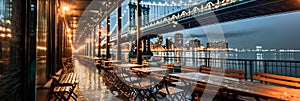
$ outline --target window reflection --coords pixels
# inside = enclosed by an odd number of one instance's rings
[[[37,74],[36,79],[37,79],[36,81],[39,86],[39,84],[43,84],[45,83],[47,79],[46,78],[46,71],[47,73],[46,64],[47,46],[47,38],[48,28],[46,27],[48,24],[48,20],[47,20],[49,15],[47,14],[49,14],[47,10],[44,10],[49,8],[48,5],[48,0],[40,0],[38,3],[38,8],[37,15],[38,13],[37,20],[37,30],[36,39],[37,43],[36,53],[37,51],[36,58],[37,63],[36,66]]]
[[[1,0],[0,3],[0,73],[7,71],[9,68],[7,67],[9,62],[9,54],[7,53],[10,53],[10,41],[12,37],[11,24],[11,12],[12,10],[11,1],[7,0]]]

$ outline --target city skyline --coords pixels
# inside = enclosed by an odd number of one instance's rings
[[[213,28],[210,29],[209,27],[220,27],[224,34],[226,40],[229,44],[229,48],[236,48],[240,49],[247,48],[255,49],[256,46],[262,46],[267,49],[294,49],[298,50],[300,47],[293,44],[294,43],[300,43],[298,39],[300,36],[300,34],[296,34],[300,32],[297,26],[300,26],[300,21],[296,19],[300,18],[300,12],[292,12],[280,14],[251,18],[217,24],[189,29],[167,33],[162,36],[167,37],[174,37],[174,33],[182,33],[184,36],[184,42],[188,42],[186,40],[197,39],[201,40],[201,43],[208,43],[207,34],[214,36],[214,32]],[[285,37],[280,37],[284,33]],[[205,28],[205,33],[204,31]],[[217,40],[217,35],[216,38]]]

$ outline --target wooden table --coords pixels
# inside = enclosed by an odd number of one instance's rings
[[[116,60],[113,60],[109,61],[103,61],[103,64],[106,66],[108,66],[108,64],[119,64],[123,62],[121,61]]]
[[[113,60],[109,61],[102,61],[105,63],[121,63],[123,61],[116,60]]]
[[[154,74],[161,73],[165,72],[164,76],[165,75],[168,73],[168,69],[166,68],[151,67],[147,67],[145,68],[131,68],[133,72],[134,70],[136,74],[137,75],[131,75],[131,77],[133,77],[137,78],[136,80],[132,81],[130,81],[131,85],[135,88],[139,88],[137,89],[136,89],[138,93],[137,96],[146,96],[150,99],[146,99],[149,100],[155,97],[155,95],[153,91],[161,81],[159,80],[154,79]],[[132,67],[132,65],[140,66],[141,65],[133,64],[128,64],[128,66],[121,64],[117,64],[122,66],[121,67],[121,68],[123,67],[124,69]],[[151,72],[151,76],[150,74]],[[153,73],[154,72],[156,73]]]
[[[119,68],[134,68],[143,67],[143,65],[135,64],[115,64],[113,65]]]
[[[107,58],[101,57],[93,57],[94,60],[103,60]]]
[[[173,74],[169,74],[169,76],[177,77],[182,79],[200,82],[217,85],[218,86],[226,88],[227,90],[234,91],[242,93],[256,97],[268,98],[270,99],[285,100],[296,101],[300,99],[300,91],[299,89],[295,89],[277,86],[262,84],[254,83],[249,81],[241,80],[233,78],[219,76],[201,73],[196,72],[193,72],[189,73],[183,73]]]
[[[145,68],[132,68],[132,70],[145,73],[154,72],[167,71],[169,70],[165,68],[162,68],[152,67],[149,67]]]
[[[141,77],[145,77],[149,75],[150,75],[151,72],[154,72],[158,74],[162,74],[167,75],[168,73],[168,69],[166,68],[150,67],[145,67],[147,68],[132,68],[132,71],[136,73],[137,75]]]

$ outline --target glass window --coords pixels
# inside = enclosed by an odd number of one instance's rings
[[[46,78],[46,63],[47,49],[47,45],[48,25],[48,20],[49,12],[46,10],[49,8],[48,5],[48,0],[39,0],[37,8],[38,8],[37,13],[37,32],[36,37],[37,43],[36,53],[37,51],[36,58],[37,63],[36,65],[37,75],[37,79],[36,81],[39,86],[39,84],[43,84],[45,83],[47,79]]]

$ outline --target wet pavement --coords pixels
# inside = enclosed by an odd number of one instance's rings
[[[110,85],[106,85],[104,80],[100,73],[99,72],[96,66],[94,65],[95,61],[91,60],[79,60],[75,59],[74,61],[75,73],[79,74],[78,75],[79,83],[79,87],[78,85],[80,91],[86,100],[91,101],[122,101],[121,98],[123,98],[119,96],[118,92],[111,90],[113,88],[107,87]]]
[[[77,100],[78,101],[121,101],[128,98],[121,97],[123,96],[120,94],[108,85],[105,82],[101,74],[98,70],[94,64],[96,62],[92,60],[76,60],[78,59],[74,60],[74,72],[77,73],[79,82],[79,84],[75,90],[75,93],[78,95]],[[49,99],[49,97],[47,95],[49,91],[49,87],[46,87],[44,83],[43,87],[37,87],[36,100],[39,101],[45,101]],[[71,101],[74,101],[72,98]]]

